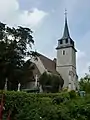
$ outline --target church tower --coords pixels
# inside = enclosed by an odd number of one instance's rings
[[[77,88],[77,80],[76,65],[76,52],[77,52],[75,48],[74,42],[70,36],[69,30],[68,27],[67,19],[67,15],[65,12],[65,21],[64,30],[62,38],[58,40],[58,45],[56,49],[57,51],[57,58],[56,69],[60,74],[64,80],[64,86],[62,87],[67,88],[69,88],[71,90],[76,90]]]

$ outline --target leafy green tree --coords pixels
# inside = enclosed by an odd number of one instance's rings
[[[22,27],[20,26],[17,28],[12,27],[12,28],[9,27],[2,23],[0,23],[0,89],[2,89],[4,88],[5,80],[7,77],[9,86],[13,86],[9,88],[11,89],[11,88],[15,90],[16,88],[17,90],[17,85],[18,83],[23,81],[24,79],[24,81],[28,78],[25,78],[26,74],[26,73],[31,72],[29,75],[32,75],[32,70],[33,70],[31,66],[31,61],[30,61],[31,57],[35,57],[36,56],[36,52],[32,51],[31,50],[32,44],[34,44],[34,39],[33,41],[32,33],[31,29]],[[26,59],[24,58],[29,57],[30,59],[27,61],[24,60]],[[22,76],[24,76],[24,77],[22,81]],[[30,63],[30,66],[29,64]]]
[[[56,75],[44,72],[40,77],[39,79],[40,83],[41,84],[44,91],[51,92],[58,92],[59,90],[60,85],[62,89],[62,87],[64,82],[62,78],[58,75]]]
[[[85,77],[81,78],[79,83],[80,87],[80,90],[83,90],[87,92],[88,93],[90,93],[90,75],[88,74],[86,74]]]

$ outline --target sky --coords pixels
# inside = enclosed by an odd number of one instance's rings
[[[88,73],[88,68],[90,64],[90,19],[90,0],[0,0],[0,21],[6,23],[7,25],[14,26],[23,26],[31,28],[33,32],[33,36],[35,41],[35,44],[33,48],[34,49],[39,52],[52,59],[55,57],[56,57],[56,51],[55,49],[57,45],[58,39],[60,39],[62,36],[64,25],[64,14],[65,8],[67,9],[68,13],[68,24],[70,32],[71,37],[75,42],[76,48],[78,52],[77,53],[77,72],[79,76],[80,77],[85,75],[85,73]]]

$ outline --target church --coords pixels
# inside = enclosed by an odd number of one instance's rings
[[[75,45],[73,39],[71,38],[68,26],[67,19],[67,15],[65,15],[65,21],[63,35],[58,41],[58,44],[56,48],[57,52],[57,57],[52,60],[43,55],[39,53],[38,60],[32,60],[32,61],[35,65],[34,76],[34,80],[31,82],[26,84],[24,87],[28,89],[37,87],[37,84],[39,84],[39,79],[40,75],[41,75],[45,72],[53,74],[60,75],[62,78],[64,82],[63,84],[63,88],[68,88],[70,90],[78,90],[78,77],[76,69],[76,54],[77,50],[75,49]]]

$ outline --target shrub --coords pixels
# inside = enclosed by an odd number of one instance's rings
[[[72,89],[69,93],[71,99],[73,98],[77,98],[75,97],[77,96],[75,91],[73,90]]]
[[[68,93],[61,93],[60,96],[55,96],[52,101],[53,103],[57,104],[64,103],[70,100],[70,97]]]
[[[13,120],[41,120],[39,119],[46,120],[89,120],[90,112],[90,95],[87,96],[82,98],[75,96],[73,98],[73,92],[75,95],[74,91],[69,92],[57,93],[48,93],[50,94],[45,93],[39,94],[29,93],[21,92],[17,92],[11,91],[13,92],[8,91],[3,93],[6,95],[4,99],[5,103],[4,120],[6,120],[7,114],[8,116],[8,111],[10,110],[12,111],[11,118]],[[2,91],[0,91],[0,97],[1,99],[1,95]]]
[[[60,77],[62,76],[51,74],[49,74],[45,72],[40,76],[39,80],[41,85],[42,85],[43,91],[55,93],[59,91],[59,87],[63,88],[62,87],[64,82],[62,78]]]

